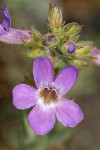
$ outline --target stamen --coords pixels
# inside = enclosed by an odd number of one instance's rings
[[[57,94],[55,90],[51,88],[45,88],[41,90],[40,95],[44,98],[44,102],[47,103],[51,101],[53,101],[57,100]]]

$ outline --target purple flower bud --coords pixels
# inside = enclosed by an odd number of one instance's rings
[[[72,42],[71,41],[68,45],[68,53],[73,53],[76,49],[76,45]]]
[[[8,32],[9,32],[9,29],[11,24],[11,20],[8,10],[6,6],[5,5],[3,9],[2,7],[2,11],[4,15],[4,17],[2,21],[2,25],[4,29]]]
[[[43,45],[45,46],[49,46],[50,44],[53,40],[54,39],[54,35],[44,35],[42,41]]]
[[[47,34],[43,36],[42,42],[44,46],[46,46],[55,45],[58,41],[58,39],[55,35],[51,34]]]

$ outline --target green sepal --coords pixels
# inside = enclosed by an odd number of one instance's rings
[[[76,42],[79,40],[80,36],[80,34],[73,36],[70,37],[70,39],[71,41]]]
[[[92,41],[80,41],[76,43],[77,46],[84,47],[82,46],[94,47],[95,45],[96,44]]]
[[[77,67],[87,67],[88,65],[88,63],[86,61],[82,60],[71,60],[70,63],[71,64]]]
[[[61,49],[62,48],[57,47],[55,50],[55,52],[59,54],[59,55],[63,55],[63,53]]]
[[[73,36],[78,34],[78,32],[79,34],[82,29],[82,26],[75,22],[71,22],[73,23],[68,23],[68,24],[64,26],[63,31],[64,29],[64,33],[65,31],[68,36],[72,36],[73,34]]]
[[[34,41],[30,42],[24,43],[25,46],[28,46],[33,48],[37,48],[38,46],[36,42]]]
[[[95,59],[95,56],[89,54],[84,56],[87,58],[88,59]]]
[[[43,56],[43,51],[40,49],[33,49],[35,50],[30,50],[26,52],[27,57],[34,58],[41,56]]]
[[[89,53],[94,49],[90,47],[82,47],[84,48],[76,49],[76,54],[81,55],[85,55]]]
[[[27,46],[31,47],[37,49],[35,48],[42,47],[43,47],[42,40],[42,35],[39,31],[34,28],[34,26],[30,29],[32,29],[32,41],[30,42],[25,42],[24,45]]]
[[[42,39],[42,35],[39,31],[34,28],[34,26],[30,29],[32,29],[32,36],[35,42],[37,42],[41,40]]]

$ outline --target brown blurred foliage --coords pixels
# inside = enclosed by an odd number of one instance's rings
[[[64,0],[62,1],[63,5],[64,13],[66,17],[70,17],[69,16],[73,18],[78,18],[82,19],[87,18],[90,14],[90,16],[94,14],[94,12],[100,12],[100,0]]]

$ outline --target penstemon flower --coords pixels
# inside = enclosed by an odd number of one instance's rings
[[[51,131],[54,126],[56,120],[55,115],[56,113],[57,118],[64,126],[73,128],[74,127],[83,120],[83,114],[81,109],[78,104],[75,103],[75,102],[68,99],[64,98],[64,95],[72,88],[76,81],[78,76],[78,70],[73,66],[68,66],[62,69],[62,70],[55,79],[55,76],[54,78],[53,68],[52,64],[48,58],[41,57],[37,57],[34,61],[33,68],[34,81],[35,81],[37,88],[37,89],[25,84],[20,84],[16,86],[13,90],[13,105],[18,109],[24,110],[34,106],[34,107],[31,111],[28,116],[28,120],[31,126],[35,133],[40,135],[44,135]]]
[[[94,49],[95,49],[94,43],[91,41],[79,41],[80,33],[82,29],[82,26],[75,22],[69,23],[65,25],[65,23],[63,20],[62,11],[62,7],[54,4],[50,3],[49,7],[48,24],[48,33],[44,35],[43,35],[37,30],[33,27],[32,27],[30,31],[26,30],[20,30],[11,28],[11,19],[8,11],[6,7],[6,6],[2,9],[4,16],[4,17],[1,24],[0,25],[0,41],[11,44],[24,44],[24,45],[29,47],[27,51],[24,53],[27,57],[34,58],[41,56],[46,56],[50,58],[53,56],[58,57],[65,61],[66,61],[66,63],[79,67],[88,66],[88,60],[94,59],[90,56],[90,52]],[[49,53],[50,55],[47,54]]]
[[[12,44],[23,44],[25,42],[30,42],[32,39],[32,34],[31,36],[32,32],[31,31],[27,31],[23,30],[14,29],[10,27],[11,23],[11,19],[8,11],[6,6],[4,6],[4,8],[2,10],[4,14],[4,17],[1,24],[0,25],[0,41]]]

